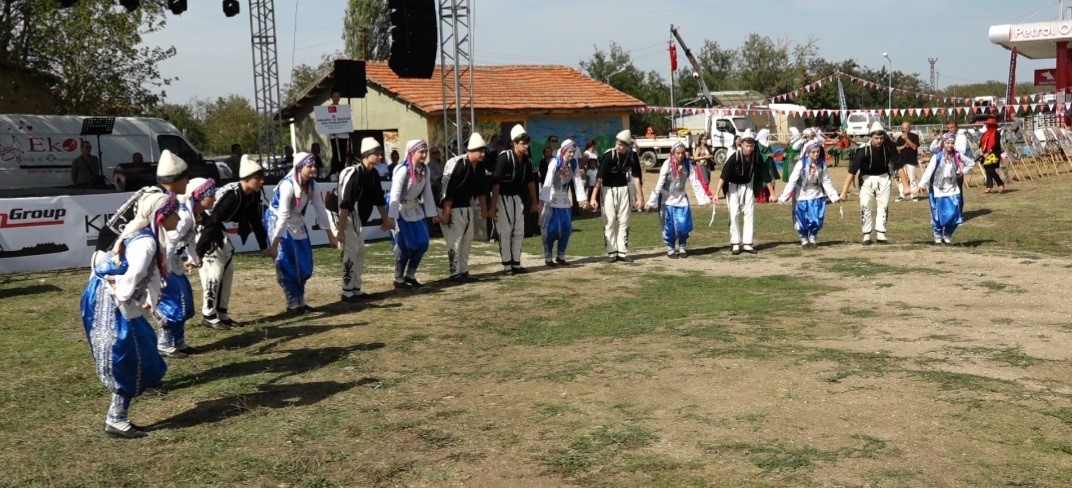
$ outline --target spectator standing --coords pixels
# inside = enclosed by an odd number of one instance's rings
[[[229,157],[224,160],[224,161],[230,172],[229,178],[237,178],[239,173],[241,160],[243,153],[241,145],[236,143],[231,145],[231,152]]]
[[[71,165],[71,178],[72,184],[78,187],[85,188],[93,186],[100,180],[101,164],[99,159],[91,153],[93,146],[88,140],[81,143],[81,151],[80,155],[73,159]]]
[[[338,174],[348,163],[350,137],[350,133],[346,132],[345,133],[331,134],[329,137],[332,151],[328,176]],[[332,106],[338,106],[341,98],[341,92],[337,90],[332,90],[330,97]]]
[[[898,151],[896,160],[899,194],[897,201],[916,200],[917,187],[916,172],[918,165],[918,148],[920,144],[920,136],[912,131],[911,123],[906,121],[902,123],[902,133],[894,142]]]

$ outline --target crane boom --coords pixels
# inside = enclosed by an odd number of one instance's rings
[[[698,62],[679,34],[675,26],[671,24],[670,31],[680,45],[687,58],[691,64],[695,73],[698,75],[698,80],[702,89],[708,108],[713,107],[714,105],[714,101],[710,91],[703,78],[701,68]]]

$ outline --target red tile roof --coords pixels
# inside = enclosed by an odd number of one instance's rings
[[[474,66],[473,75],[474,109],[479,112],[576,111],[616,109],[628,109],[644,106],[644,102],[590,78],[570,67],[553,65],[490,65],[486,66]],[[365,66],[369,85],[376,85],[384,91],[414,106],[426,114],[441,112],[443,108],[440,68],[436,67],[430,79],[400,79],[385,62],[370,62]],[[333,74],[328,72],[304,97],[293,105],[284,109],[284,113],[292,113],[294,108],[309,101],[312,95],[332,82]]]

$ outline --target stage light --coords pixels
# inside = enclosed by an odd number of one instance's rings
[[[140,0],[119,0],[119,4],[123,6],[127,11],[132,12],[138,8],[140,4]]]
[[[228,17],[232,17],[238,15],[240,11],[240,6],[238,0],[223,0],[222,4],[224,13]]]
[[[167,0],[167,8],[175,15],[179,15],[187,10],[187,0]]]

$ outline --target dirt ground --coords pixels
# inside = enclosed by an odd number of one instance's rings
[[[593,263],[412,295],[387,293],[388,281],[373,281],[365,287],[378,298],[362,311],[312,316],[310,323],[359,325],[293,339],[289,347],[382,343],[388,346],[366,353],[355,366],[322,369],[312,376],[335,379],[375,376],[378,385],[351,390],[320,403],[316,408],[351,408],[359,412],[338,425],[352,437],[353,478],[362,484],[422,486],[995,486],[1067,486],[1072,478],[1068,376],[1072,327],[1070,296],[1072,260],[1012,254],[981,254],[959,247],[861,246],[843,243],[804,253],[787,245],[752,256],[731,257],[726,249],[697,251],[688,260],[668,260],[655,250],[632,266]],[[620,337],[610,335],[538,345],[517,343],[496,327],[552,304],[556,316],[626,296],[649,274],[681,274],[681,278],[796,277],[806,289],[771,301],[771,315],[756,322],[721,313],[689,322],[720,328],[718,338],[687,337],[674,332],[680,323],[655,324],[654,333]],[[336,301],[333,281],[312,281],[309,303]],[[235,316],[265,315],[257,303],[233,305]],[[275,287],[260,274],[255,286]],[[474,261],[494,262],[496,257],[484,255]]]

